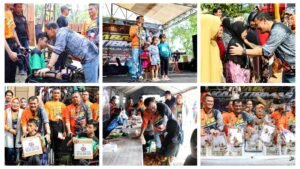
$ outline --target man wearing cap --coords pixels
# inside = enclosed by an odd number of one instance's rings
[[[56,21],[59,27],[60,28],[64,27],[68,27],[68,22],[66,17],[70,14],[69,13],[70,9],[66,6],[62,6],[61,9],[61,15],[58,17],[57,21]]]
[[[47,34],[49,39],[55,39],[55,44],[52,46],[48,45],[48,47],[53,49],[47,68],[42,68],[36,72],[44,76],[46,72],[49,72],[53,67],[62,53],[67,50],[69,54],[76,58],[81,62],[83,69],[86,84],[87,83],[95,83],[98,81],[99,65],[99,52],[98,48],[94,43],[90,42],[85,38],[81,35],[67,27],[59,28],[55,22],[50,22],[45,26]],[[65,55],[60,57],[66,57]]]

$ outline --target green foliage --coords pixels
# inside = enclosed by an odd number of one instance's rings
[[[241,16],[246,13],[250,13],[255,6],[255,4],[239,4],[233,3],[231,4],[227,3],[219,4],[207,3],[205,4],[201,4],[200,9],[205,13],[210,13],[212,14],[213,9],[217,8],[221,8],[223,12],[225,12],[226,15],[233,17]]]
[[[182,22],[175,26],[170,28],[170,42],[172,51],[179,50],[177,49],[179,48],[175,48],[174,45],[175,41],[179,41],[183,46],[184,49],[179,49],[184,51],[186,52],[188,56],[192,56],[193,47],[192,44],[192,36],[197,34],[197,15],[191,15],[187,20]]]
[[[61,4],[50,4],[51,6],[47,12],[46,11],[47,15],[45,15],[45,5],[50,5],[48,4],[36,4],[35,7],[35,17],[38,18],[42,19],[46,17],[47,21],[49,19],[53,21],[57,21],[55,20],[60,16],[61,12],[60,13]],[[71,8],[70,15],[69,13],[68,19],[69,23],[82,23],[88,19],[89,19],[88,11],[87,8],[88,10],[87,4],[85,9],[84,9],[79,5],[83,5],[81,4],[74,5],[70,4],[63,4]]]

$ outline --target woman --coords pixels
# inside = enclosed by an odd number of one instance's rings
[[[212,83],[221,83],[223,78],[223,68],[222,63],[220,59],[219,49],[216,40],[217,35],[221,25],[221,21],[219,17],[208,14],[202,14],[200,17],[201,23],[201,69],[200,67],[201,75],[201,82]]]
[[[5,112],[5,164],[8,165],[17,165],[20,155],[20,151],[22,147],[21,142],[21,127],[20,123],[23,110],[24,109],[20,109],[20,103],[19,99],[15,98],[13,98],[11,104],[11,108],[6,109]]]
[[[223,32],[224,32],[222,36],[223,41],[224,43],[225,49],[227,49],[229,41],[230,41],[232,37],[231,28],[231,23],[230,18],[224,18],[222,22]]]
[[[223,28],[223,26],[220,26],[220,27],[217,37],[216,41],[218,45],[219,49],[220,57],[221,60],[223,60],[226,53],[226,50],[223,39],[222,38],[224,33]]]
[[[244,42],[246,38],[247,34],[247,28],[244,22],[238,21],[234,23],[233,23],[231,27],[232,27],[232,38],[229,43],[228,46],[226,57],[227,62],[225,63],[226,65],[226,82],[231,83],[249,83],[250,79],[250,61],[249,57],[245,54],[244,54],[240,56],[236,56],[230,55],[229,50],[230,46],[234,46],[239,45],[246,49]]]

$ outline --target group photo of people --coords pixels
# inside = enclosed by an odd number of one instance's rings
[[[295,43],[296,39],[296,11],[295,4],[282,3],[278,4],[249,4],[245,3],[241,4],[229,4],[201,4],[200,21],[201,32],[200,36],[201,42],[200,52],[201,62],[200,68],[201,72],[201,82],[210,83],[295,83],[295,77],[296,47]]]
[[[208,165],[274,165],[283,166],[295,165],[296,129],[296,112],[295,87],[288,86],[284,87],[280,86],[237,86],[225,87],[203,86],[201,89],[201,114],[200,118],[201,122],[201,165]]]
[[[196,82],[197,66],[197,15],[196,4],[190,4],[186,3],[182,4],[177,3],[175,4],[123,4],[105,3],[103,9],[103,82],[142,82],[147,83],[151,82],[158,83],[184,82],[191,83]]]
[[[97,83],[99,78],[99,4],[94,3],[86,4],[66,4],[44,3],[31,4],[15,3],[11,4],[5,3],[5,22],[4,26],[5,36],[5,83],[52,83]]]
[[[154,86],[144,87],[138,87],[125,86],[121,87],[104,87],[102,100],[103,108],[103,126],[102,130],[103,134],[103,166],[118,166],[122,165],[127,166],[197,166],[197,127],[196,123],[197,107],[197,100],[191,94],[197,92],[197,87],[158,87]]]
[[[5,94],[4,127],[5,165],[12,166],[17,166],[24,165],[28,166],[35,165],[39,166],[60,165],[81,165],[85,166],[94,165],[99,165],[99,91],[99,87],[84,86],[60,87],[45,86],[27,87],[10,86],[6,87]]]

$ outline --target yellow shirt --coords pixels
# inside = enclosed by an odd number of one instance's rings
[[[81,34],[86,37],[88,36],[87,33],[88,31],[94,29],[98,29],[97,23],[97,19],[93,20],[89,19],[88,21],[84,22],[83,26],[82,27]]]
[[[85,103],[90,109],[93,103],[89,101],[88,101]]]
[[[47,101],[45,105],[45,109],[48,115],[49,120],[52,121],[56,121],[64,119],[62,118],[62,109],[66,107],[64,103],[57,101]]]
[[[5,28],[5,39],[12,38],[14,38],[14,34],[13,31],[16,26],[14,22],[14,19],[11,11],[5,11],[5,24],[4,22]]]

